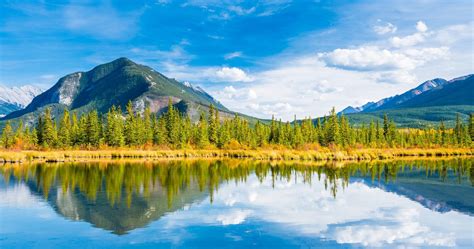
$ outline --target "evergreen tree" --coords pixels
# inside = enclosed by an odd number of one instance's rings
[[[334,107],[333,107],[330,113],[327,123],[326,140],[326,144],[338,144],[340,140],[339,121]]]
[[[470,137],[472,142],[473,140],[474,142],[474,113],[470,113],[469,118],[468,128]]]
[[[51,112],[51,108],[46,108],[43,117],[42,122],[41,129],[38,129],[41,134],[41,145],[46,148],[50,147],[54,147],[56,143],[57,135],[54,122],[52,118]]]
[[[219,129],[218,110],[214,108],[215,107],[211,104],[209,109],[208,122],[209,126],[208,130],[209,134],[209,141],[212,143],[217,144],[218,142],[218,131]]]
[[[77,145],[81,144],[82,140],[82,135],[80,130],[79,123],[77,115],[77,113],[73,112],[72,118],[71,131],[70,133],[71,145],[77,146]]]
[[[11,148],[14,144],[15,143],[13,130],[11,125],[10,121],[7,121],[5,126],[3,129],[1,138],[3,147],[7,149]]]
[[[125,140],[123,132],[123,123],[120,108],[116,108],[115,106],[112,106],[109,110],[106,116],[106,121],[105,136],[107,145],[115,147],[121,147],[125,144]]]
[[[462,124],[461,119],[459,113],[456,116],[456,121],[454,130],[455,138],[455,143],[458,144],[462,142],[463,133],[462,128]]]
[[[207,146],[209,142],[208,133],[208,126],[204,113],[201,113],[198,125],[197,138],[196,142],[198,146],[202,148],[203,147]]]
[[[67,109],[64,109],[63,115],[59,126],[58,141],[60,146],[64,148],[66,147],[66,148],[70,146],[71,144],[71,124],[69,112]]]

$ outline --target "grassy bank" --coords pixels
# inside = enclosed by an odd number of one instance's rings
[[[72,161],[83,161],[103,159],[147,159],[151,160],[155,159],[178,158],[243,158],[261,160],[283,160],[306,161],[320,161],[331,160],[338,161],[390,159],[409,157],[437,157],[460,156],[474,156],[474,148],[451,148],[421,149],[415,148],[413,149],[363,149],[341,150],[251,150],[148,150],[133,150],[129,149],[117,150],[72,150],[50,151],[0,151],[0,163],[5,162],[16,162],[39,161],[53,162]]]

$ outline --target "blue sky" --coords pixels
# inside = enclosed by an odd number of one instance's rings
[[[0,84],[10,86],[34,84],[47,88],[55,83],[59,77],[72,72],[88,70],[97,65],[124,56],[152,67],[168,76],[202,86],[230,109],[261,117],[268,117],[273,114],[284,119],[291,119],[296,113],[299,117],[323,115],[333,106],[340,110],[348,105],[358,105],[407,90],[426,80],[441,77],[448,79],[473,72],[473,4],[469,1],[402,1],[331,1],[299,1],[279,0],[257,1],[180,1],[166,0],[144,1],[37,1],[7,1],[0,2]]]

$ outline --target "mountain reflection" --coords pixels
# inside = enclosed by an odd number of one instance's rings
[[[188,207],[207,198],[211,201],[222,183],[229,182],[243,185],[252,173],[261,181],[270,177],[273,183],[281,181],[289,182],[297,178],[310,185],[315,179],[324,183],[324,187],[336,198],[338,193],[346,188],[351,181],[361,181],[370,186],[376,187],[405,196],[433,210],[440,212],[455,210],[471,215],[474,213],[474,197],[469,194],[474,183],[474,169],[471,158],[449,160],[398,161],[382,162],[364,162],[341,164],[322,164],[276,163],[236,160],[211,161],[207,160],[190,161],[130,162],[113,161],[109,162],[49,164],[45,163],[26,165],[6,165],[0,168],[7,185],[17,183],[26,184],[32,193],[42,196],[53,207],[56,212],[71,220],[84,220],[98,227],[111,231],[116,234],[124,234],[134,229],[142,227],[170,212]]]

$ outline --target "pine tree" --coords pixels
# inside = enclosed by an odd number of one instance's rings
[[[77,114],[76,112],[73,112],[72,117],[71,131],[70,133],[71,145],[75,146],[80,144],[82,141],[82,135],[80,131],[79,123],[78,119]]]
[[[54,122],[51,115],[51,108],[46,108],[44,114],[42,123],[41,130],[39,128],[39,132],[41,133],[42,142],[41,140],[41,145],[46,148],[50,147],[54,147],[56,143],[57,135]]]
[[[168,134],[166,126],[166,121],[165,117],[160,117],[155,123],[153,134],[154,143],[158,145],[163,145],[167,143],[168,139]]]
[[[340,138],[339,124],[337,115],[335,111],[335,108],[333,107],[330,113],[328,121],[326,127],[327,125],[326,138],[326,144],[332,144],[330,143],[339,144]]]
[[[197,140],[196,142],[198,146],[202,148],[203,147],[207,146],[209,142],[208,133],[208,126],[204,113],[201,113],[198,125],[197,136]]]
[[[218,136],[219,122],[218,118],[217,111],[211,103],[209,110],[208,120],[209,128],[208,126],[209,137],[209,141],[214,144],[217,144],[218,140]]]
[[[15,143],[13,130],[11,125],[10,121],[7,121],[5,126],[3,129],[1,138],[3,147],[7,149],[11,148],[14,144]]]
[[[38,134],[36,128],[33,128],[30,134],[29,140],[29,144],[32,145],[36,145],[40,144],[38,142]]]
[[[125,140],[126,144],[130,146],[134,146],[138,144],[138,133],[136,125],[136,117],[133,110],[133,106],[131,101],[129,101],[127,105],[126,110],[127,114],[125,122]]]
[[[350,143],[350,128],[349,124],[347,120],[343,114],[341,114],[340,117],[340,142],[342,146],[348,146]]]
[[[69,112],[67,109],[64,109],[63,115],[59,126],[58,140],[59,144],[62,148],[66,148],[70,146],[71,144],[71,124]]]
[[[143,117],[143,141],[144,143],[151,144],[153,141],[153,135],[152,122],[151,111],[149,106],[148,105],[145,109]]]
[[[461,119],[459,113],[456,116],[456,121],[454,130],[455,138],[455,142],[456,144],[460,144],[462,141],[462,124]]]
[[[113,106],[108,111],[106,119],[107,119],[105,137],[106,137],[106,141],[109,146],[117,147],[121,147],[125,144],[125,140],[123,132],[123,124],[121,112],[120,108],[115,108],[117,107]]]
[[[474,113],[470,113],[469,118],[469,122],[468,126],[469,134],[472,142],[473,140],[474,142]]]
[[[25,137],[25,133],[24,129],[23,120],[20,120],[14,136],[15,145],[21,148],[23,145]]]
[[[439,128],[441,136],[441,145],[445,145],[447,141],[445,140],[447,140],[446,136],[447,136],[446,132],[446,128],[443,121],[441,121],[440,124]]]

